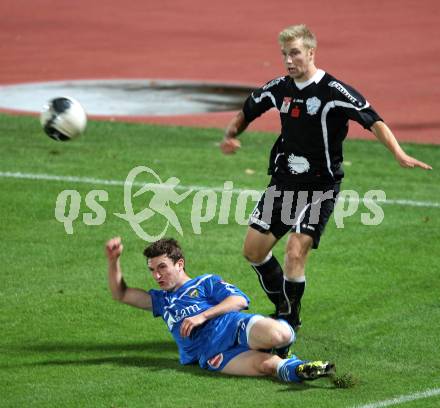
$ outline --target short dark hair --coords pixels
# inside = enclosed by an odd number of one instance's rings
[[[182,250],[179,244],[176,239],[170,238],[163,238],[147,246],[142,254],[148,259],[163,255],[167,256],[175,263],[180,259],[184,259],[184,255]]]

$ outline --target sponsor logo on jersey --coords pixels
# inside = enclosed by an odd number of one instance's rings
[[[170,312],[169,314],[169,311],[167,316],[167,312],[165,313],[164,314],[164,320],[165,320],[167,325],[170,331],[171,330],[172,330],[176,322]]]
[[[348,100],[354,104],[359,105],[357,106],[362,106],[362,103],[356,99],[357,98],[352,95],[351,95],[345,87],[338,82],[336,81],[331,81],[328,85],[335,88],[345,96]]]
[[[207,361],[208,364],[211,368],[218,369],[223,361],[223,355],[224,354],[220,353],[211,358]]]
[[[197,314],[202,310],[198,304],[194,304],[183,308],[175,310],[173,315],[171,309],[176,305],[172,305],[164,308],[165,310],[163,316],[168,326],[170,331],[173,329],[174,325],[182,320],[187,317]]]
[[[284,97],[282,105],[280,111],[282,113],[288,113],[292,99],[291,97]]]
[[[308,98],[306,101],[307,113],[312,116],[316,114],[318,111],[321,105],[321,103],[320,99],[316,97],[311,97],[313,98]]]
[[[292,174],[300,174],[308,172],[310,168],[310,165],[308,161],[305,157],[299,156],[295,156],[293,153],[289,155],[288,160],[288,167]]]
[[[266,90],[270,88],[275,85],[276,85],[282,81],[286,80],[285,79],[285,77],[280,77],[271,81],[262,87],[263,90]]]
[[[297,118],[300,116],[300,110],[298,106],[295,106],[292,110],[291,115],[292,117]]]

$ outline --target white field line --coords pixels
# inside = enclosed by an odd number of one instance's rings
[[[32,180],[36,180],[74,183],[89,184],[96,186],[124,186],[125,180],[116,180],[100,179],[88,177],[66,176],[60,176],[41,173],[4,172],[0,171],[0,178],[10,178]],[[387,199],[384,201],[379,201],[384,204],[418,207],[440,208],[440,202],[424,201],[417,201],[405,199]],[[177,185],[174,190],[191,190],[196,191],[209,190],[217,192],[221,192],[225,191],[225,187],[213,187],[193,185]],[[251,189],[230,189],[226,190],[237,194],[245,192],[256,191]],[[142,187],[145,183],[135,182],[131,185]],[[348,198],[352,201],[361,201],[352,198]]]
[[[370,403],[365,405],[357,406],[354,408],[380,408],[385,407],[402,404],[410,401],[432,397],[440,394],[440,388],[433,388],[435,389],[430,389],[423,391],[411,394],[399,396],[395,398],[387,400]]]

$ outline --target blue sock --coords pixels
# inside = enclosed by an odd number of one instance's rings
[[[286,382],[301,382],[301,380],[296,374],[296,367],[305,362],[294,355],[288,359],[285,359],[280,362],[277,367],[277,374],[280,379]]]

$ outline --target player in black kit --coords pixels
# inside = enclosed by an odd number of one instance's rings
[[[353,120],[370,130],[391,152],[402,167],[432,169],[428,165],[409,156],[402,150],[392,132],[362,95],[350,86],[342,82],[315,66],[314,60],[317,44],[314,34],[304,25],[289,26],[280,33],[279,41],[288,75],[274,79],[252,93],[245,102],[242,110],[235,116],[227,127],[220,149],[226,154],[234,153],[240,146],[237,136],[245,130],[248,124],[274,106],[279,111],[281,122],[281,133],[271,151],[268,171],[271,180],[266,191],[255,208],[250,218],[248,231],[244,244],[244,255],[256,271],[263,289],[275,306],[275,315],[285,319],[297,329],[301,326],[300,303],[305,287],[305,265],[310,248],[317,248],[326,223],[333,211],[343,174],[342,144],[348,132],[348,121]],[[284,270],[272,253],[272,248],[286,232],[290,232],[286,248]]]

